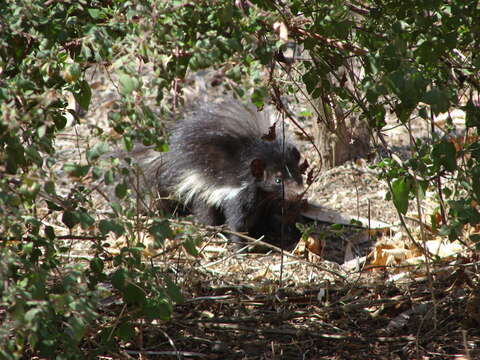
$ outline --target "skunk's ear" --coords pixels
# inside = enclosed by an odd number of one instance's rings
[[[296,164],[298,164],[300,160],[301,156],[300,153],[296,147],[292,147],[291,149],[291,153],[294,160]]]
[[[258,181],[258,180],[262,180],[264,176],[265,166],[263,160],[259,159],[253,159],[250,165],[251,172],[253,177]]]

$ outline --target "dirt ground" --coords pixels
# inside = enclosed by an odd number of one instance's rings
[[[195,258],[178,248],[172,240],[155,259],[168,271],[173,271],[186,299],[186,303],[175,306],[172,321],[139,324],[137,341],[124,344],[122,357],[141,359],[458,359],[480,359],[480,292],[478,288],[479,254],[466,251],[426,267],[419,263],[395,262],[381,261],[373,256],[388,248],[395,260],[398,253],[411,251],[401,230],[394,232],[383,230],[380,235],[365,231],[327,232],[327,236],[320,235],[324,255],[318,256],[307,250],[304,241],[291,253],[272,250],[265,253],[239,253],[227,245],[225,236],[215,231],[200,230],[205,240],[200,251],[200,256]],[[377,178],[376,172],[367,161],[359,160],[324,172],[309,191],[308,200],[338,213],[382,222],[394,226],[399,226],[398,216],[393,204],[385,199],[389,187]],[[59,139],[57,146],[63,159],[82,158],[78,143],[91,146],[94,139],[88,134],[92,126],[107,127],[106,116],[117,95],[108,77],[98,73],[91,80],[93,95],[91,107],[80,125],[70,127]],[[408,154],[408,135],[393,123],[386,132],[392,146]],[[414,125],[417,136],[427,136],[427,125],[420,122]],[[435,204],[428,198],[423,205],[427,214]],[[117,246],[121,246],[121,239],[111,239]],[[88,251],[79,246],[77,252]]]

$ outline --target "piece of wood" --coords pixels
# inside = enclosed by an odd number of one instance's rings
[[[384,230],[389,230],[394,232],[398,231],[398,227],[379,221],[350,215],[329,209],[317,204],[309,202],[306,210],[302,211],[302,215],[313,220],[315,220],[335,224],[350,225],[354,225],[360,223],[362,227],[367,229]]]

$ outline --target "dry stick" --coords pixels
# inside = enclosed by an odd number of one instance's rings
[[[370,11],[371,10],[360,7],[361,6],[365,6],[364,4],[360,4],[360,2],[356,5],[348,3],[346,4],[347,6],[351,11],[363,16],[368,16],[370,15]],[[354,0],[353,2],[355,2]]]
[[[205,301],[214,301],[225,300],[234,299],[238,298],[234,295],[220,295],[218,296],[205,296],[188,299],[186,299],[184,303],[186,304],[191,303]]]
[[[354,45],[348,43],[344,43],[337,40],[330,39],[318,34],[314,33],[310,33],[303,29],[298,27],[290,26],[288,30],[292,33],[295,33],[299,35],[318,40],[327,45],[343,51],[352,53],[356,55],[365,55],[369,52],[367,50],[360,48]]]
[[[140,241],[141,236],[140,229],[140,193],[138,190],[136,193],[136,203],[135,226],[137,230],[137,241],[141,242]],[[135,180],[137,188],[140,188],[140,171],[138,170],[139,166],[137,165],[136,164],[135,179]]]
[[[178,86],[179,80],[176,76],[173,82],[173,97],[172,102],[173,100],[173,105],[172,109],[173,113],[176,113],[178,105],[178,94],[179,90]],[[174,52],[175,58],[175,64],[176,70],[178,70],[178,66],[180,55],[180,50],[177,44]]]
[[[284,253],[283,249],[284,241],[284,225],[283,220],[281,224],[280,234],[281,248],[282,248],[280,256],[281,256],[280,261],[280,266],[279,287],[282,288],[283,278],[283,257]],[[285,114],[283,111],[281,120],[282,128],[282,162],[284,162],[285,154]],[[279,102],[281,103],[282,108],[283,108],[283,104],[280,99],[280,95],[278,89],[274,85],[273,87],[275,95],[275,100],[277,108],[281,105],[277,103]],[[273,84],[273,75],[275,68],[275,63],[279,63],[274,61],[271,65],[269,77],[269,82]],[[282,183],[282,201],[285,202],[285,190],[284,183]],[[284,211],[284,205],[282,204],[281,210],[281,214],[282,218],[285,216]],[[282,167],[285,167],[285,164],[282,164]]]
[[[440,210],[442,220],[442,224],[446,225],[447,224],[445,208],[445,203],[443,198],[443,194],[441,186],[442,186],[441,179],[439,175],[436,178],[436,188],[438,196],[439,196]],[[431,133],[433,137],[433,135],[435,130],[435,126],[433,110],[431,110],[430,115]]]
[[[281,256],[280,270],[279,283],[279,287],[282,288],[283,286],[283,277],[284,255],[284,235],[285,230],[284,221],[282,220],[281,227]],[[286,167],[285,162],[285,114],[283,114],[282,119],[282,163],[283,161],[282,167]],[[285,186],[282,180],[282,201],[283,201],[281,209],[281,214],[283,219],[285,216],[284,211],[285,213]]]
[[[108,238],[104,236],[90,236],[70,235],[64,235],[62,236],[57,236],[56,238],[60,240],[86,240],[90,241],[105,240]]]
[[[371,243],[371,239],[372,235],[371,228],[371,204],[370,199],[367,200],[368,208],[368,241],[370,245]],[[362,266],[362,270],[364,269],[366,265],[366,261],[365,261]],[[391,234],[391,229],[390,232]]]
[[[112,327],[112,329],[107,339],[107,340],[111,340],[111,339],[113,336],[114,332],[116,329],[123,315],[127,308],[127,306],[125,303],[121,310],[120,314],[116,317],[115,321]]]
[[[127,354],[142,355],[147,355],[172,356],[177,356],[178,359],[187,358],[193,358],[212,359],[211,355],[197,352],[187,351],[158,351],[148,350],[144,351],[132,350],[124,350]]]
[[[427,250],[425,234],[423,220],[422,222],[420,203],[418,191],[418,185],[415,194],[418,214],[420,221],[420,225],[422,240],[422,245],[421,249],[424,254],[425,258],[425,263],[428,285],[431,294],[433,306],[433,313],[434,329],[438,328],[437,327],[437,305],[433,285],[432,275],[430,271],[430,263],[431,259],[429,251]],[[420,358],[419,341],[420,332],[423,326],[425,318],[422,318],[421,323],[417,331],[415,342],[417,351],[417,357]],[[414,179],[414,184],[417,185],[416,179]]]
[[[359,202],[360,204],[358,185],[358,178],[355,173],[355,169],[353,167],[352,169],[352,173],[354,180],[354,184],[356,196],[356,201],[357,217],[360,218],[360,207]],[[369,210],[368,215],[368,219],[369,225],[368,230],[370,230],[370,207]],[[368,205],[369,207],[370,203],[370,199],[367,199]]]
[[[434,326],[436,329],[437,323],[437,306],[436,299],[434,293],[432,274],[430,270],[431,255],[430,252],[427,250],[425,252],[425,258],[426,272],[431,293],[432,297],[432,301],[434,306]],[[423,249],[427,249],[427,242],[425,231],[425,225],[423,221],[422,213],[420,204],[419,193],[419,187],[415,178],[414,183],[416,186],[417,191],[415,192],[415,196],[416,200],[417,210],[420,222],[420,228],[422,240]]]
[[[465,356],[467,360],[472,360],[472,358],[470,354],[470,351],[468,347],[467,330],[462,330],[462,338],[464,347],[465,355]]]
[[[411,336],[380,337],[365,337],[356,335],[356,336],[336,334],[321,333],[304,330],[276,329],[265,329],[254,327],[233,326],[223,321],[211,321],[211,319],[202,319],[197,322],[207,322],[211,323],[213,322],[217,323],[218,329],[225,331],[237,331],[254,332],[260,334],[288,335],[299,338],[305,338],[309,336],[315,338],[319,338],[331,340],[345,341],[346,340],[350,342],[371,344],[373,340],[384,343],[391,343],[405,341],[412,341],[415,339]],[[212,326],[209,330],[216,330]]]
[[[271,1],[271,5],[275,8],[278,13],[283,19],[285,24],[289,23],[289,21],[293,16],[293,15],[290,10],[281,0],[276,0],[280,3],[278,4],[277,5],[276,1]],[[288,14],[290,17],[289,19],[287,16]],[[274,17],[269,17],[272,18]]]
[[[182,357],[181,357],[180,353],[177,348],[173,340],[164,330],[160,328],[159,330],[167,339],[169,343],[172,347],[174,349],[174,353],[177,355],[177,359],[181,360]]]
[[[418,217],[420,225],[420,229],[422,241],[422,247],[424,251],[426,272],[431,293],[433,306],[433,310],[434,328],[438,327],[437,326],[437,317],[438,305],[435,296],[434,291],[432,274],[430,270],[431,260],[431,255],[427,247],[427,242],[425,230],[425,225],[423,219],[422,212],[420,204],[419,187],[416,176],[414,176],[413,179],[414,185],[416,189],[415,194]],[[412,150],[414,141],[413,136],[411,132],[411,127],[407,127],[408,131],[410,143]]]
[[[434,329],[438,328],[437,327],[437,314],[438,304],[437,304],[434,292],[432,275],[430,269],[431,255],[426,245],[426,239],[425,230],[420,203],[419,194],[419,187],[416,176],[412,176],[413,182],[416,189],[415,194],[416,203],[418,215],[420,226],[421,237],[422,241],[422,246],[418,248],[421,250],[425,257],[425,266],[428,284],[432,299],[433,307],[433,315]],[[417,331],[415,342],[416,345],[417,357],[420,357],[419,340],[420,332],[423,326],[425,318],[422,318],[421,323]],[[407,125],[406,126],[408,131],[410,143],[412,150],[414,141],[413,136],[411,132],[411,128]],[[403,222],[403,214],[401,219]],[[420,245],[416,243],[417,247]],[[397,210],[399,214],[401,213]]]

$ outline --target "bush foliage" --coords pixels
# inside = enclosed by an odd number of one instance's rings
[[[187,73],[213,67],[221,70],[232,83],[242,84],[234,89],[261,107],[266,96],[277,92],[294,95],[305,88],[310,98],[321,97],[328,104],[339,104],[349,113],[356,113],[390,152],[377,166],[390,185],[390,196],[400,214],[405,214],[412,198],[420,199],[426,190],[436,190],[439,216],[432,214],[432,225],[452,240],[460,238],[465,224],[476,225],[480,222],[480,150],[477,138],[480,124],[479,73],[480,9],[475,1],[329,1],[198,1],[192,2],[148,0],[128,1],[67,0],[63,1],[20,0],[7,2],[0,9],[0,236],[1,244],[0,293],[2,298],[1,357],[14,360],[27,354],[61,358],[83,357],[109,351],[133,336],[133,321],[139,318],[169,320],[174,304],[183,301],[178,287],[168,274],[141,260],[143,246],[138,238],[137,212],[127,204],[115,203],[108,215],[95,212],[86,176],[113,183],[115,172],[104,172],[97,165],[98,158],[107,151],[104,140],[112,140],[99,126],[92,135],[99,137],[98,145],[87,152],[86,162],[67,164],[64,169],[75,179],[69,195],[59,195],[54,168],[57,162],[55,143],[57,134],[66,128],[69,115],[81,123],[79,114],[68,107],[68,94],[73,95],[83,112],[89,109],[93,90],[85,72],[98,66],[110,69],[119,95],[116,108],[109,113],[109,122],[128,151],[136,141],[166,149],[163,118],[173,115],[179,105],[172,93],[179,93]],[[411,157],[402,162],[391,152],[381,133],[387,114],[395,114],[400,125],[409,129],[410,120],[420,117],[431,123],[432,131],[428,139],[412,139]],[[47,219],[58,215],[67,228],[91,239],[95,255],[83,264],[64,266],[64,257],[70,250]],[[454,124],[449,116],[444,130],[435,126],[436,115],[460,108],[466,112],[466,135],[462,142],[456,140]],[[118,316],[117,323],[98,311],[98,303],[113,291],[121,295],[123,303],[130,311]],[[166,219],[156,216],[145,226],[159,244],[174,231]],[[128,238],[128,244],[115,257],[106,251],[103,240],[108,233]],[[139,63],[152,65],[151,81],[145,85],[137,70]],[[285,49],[292,44],[303,51],[300,61],[285,56]],[[118,197],[125,197],[127,189],[121,183],[116,189]],[[362,71],[345,71],[353,59]],[[95,347],[85,339],[96,336]],[[47,202],[48,214],[38,210]],[[455,186],[444,188],[446,180]]]

